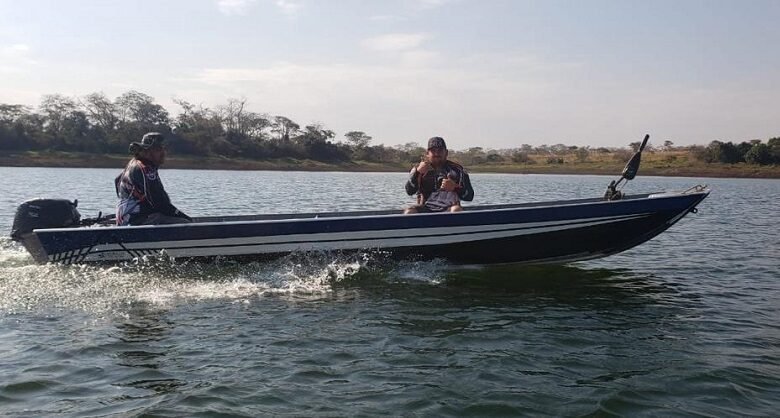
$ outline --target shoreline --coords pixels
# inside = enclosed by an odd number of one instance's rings
[[[172,156],[166,162],[164,168],[170,169],[226,170],[249,171],[313,171],[382,172],[406,172],[412,165],[357,162],[334,164],[310,160],[299,160],[288,158],[273,160],[250,160],[219,157],[180,157]],[[130,157],[125,155],[53,152],[35,153],[29,152],[20,154],[12,154],[0,157],[0,167],[100,168],[113,168],[121,170]],[[737,178],[755,178],[780,179],[780,165],[762,166],[743,164],[708,164],[655,166],[650,162],[640,168],[641,175],[650,176],[680,177]],[[484,164],[467,166],[470,173],[532,174],[587,175],[612,175],[619,176],[625,164],[594,165],[586,162],[548,165],[536,164]]]

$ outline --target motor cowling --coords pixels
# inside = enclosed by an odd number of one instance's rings
[[[78,225],[80,221],[81,216],[77,209],[78,200],[72,202],[66,199],[34,199],[22,203],[17,209],[12,228],[11,238],[15,240],[19,240],[25,235],[30,233],[35,229],[68,227]]]

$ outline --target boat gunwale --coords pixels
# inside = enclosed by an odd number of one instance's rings
[[[257,215],[235,215],[208,217],[195,217],[196,222],[189,223],[162,225],[145,225],[90,227],[46,228],[33,230],[32,234],[47,233],[93,231],[97,229],[110,228],[123,231],[157,229],[204,227],[239,225],[248,225],[282,223],[291,221],[300,222],[318,222],[324,220],[362,219],[413,216],[463,215],[488,211],[499,212],[506,212],[521,209],[541,209],[557,207],[568,207],[585,204],[613,204],[625,201],[633,201],[647,199],[663,199],[695,195],[709,195],[710,189],[706,188],[700,191],[686,192],[681,191],[671,192],[657,192],[623,196],[620,200],[605,200],[601,198],[590,198],[510,204],[500,204],[465,207],[463,212],[456,212],[420,213],[411,215],[395,210],[340,212],[312,212]],[[219,219],[245,217],[247,220],[213,221],[197,221],[201,219]],[[269,217],[269,219],[257,219],[257,217]]]

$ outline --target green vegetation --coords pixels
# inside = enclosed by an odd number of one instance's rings
[[[229,99],[226,104],[211,109],[182,100],[175,100],[181,111],[175,118],[149,95],[130,90],[112,101],[100,92],[77,98],[55,95],[44,96],[38,108],[34,110],[22,105],[0,104],[0,166],[122,167],[126,161],[128,143],[139,140],[146,131],[158,131],[166,134],[174,151],[166,166],[174,168],[387,171],[406,170],[424,154],[425,150],[414,142],[396,146],[371,145],[372,137],[361,131],[349,131],[338,141],[335,133],[317,122],[303,127],[289,118],[248,111],[246,99]],[[676,175],[780,178],[780,137],[765,141],[755,140],[738,143],[713,141],[707,146],[676,147],[668,140],[660,147],[648,146],[643,154],[641,173],[647,175]],[[559,173],[618,174],[640,143],[635,141],[626,148],[597,148],[569,146],[563,144],[535,146],[525,144],[513,149],[493,150],[476,147],[465,150],[451,150],[450,157],[476,172]]]

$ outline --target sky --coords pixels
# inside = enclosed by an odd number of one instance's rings
[[[251,111],[289,117],[302,126],[319,122],[339,136],[356,129],[372,136],[374,144],[424,143],[431,136],[444,136],[450,148],[514,148],[524,144],[623,147],[650,133],[651,143],[706,144],[713,140],[740,141],[780,136],[780,1],[660,0],[525,1],[521,0],[143,0],[126,1],[0,0],[0,103],[38,106],[43,95],[56,93],[77,98],[98,91],[112,98],[132,89],[151,95],[173,114],[179,113],[175,98],[213,108],[232,98],[245,98]]]

